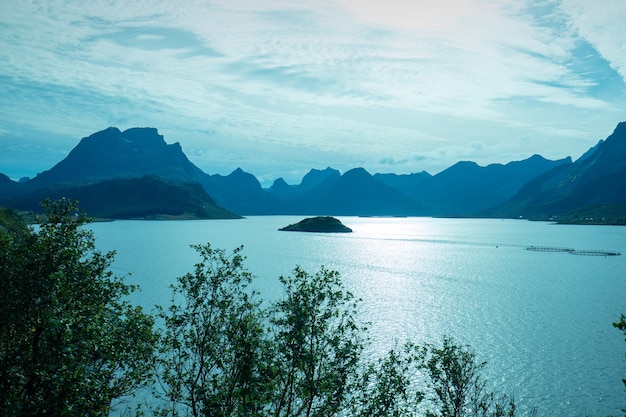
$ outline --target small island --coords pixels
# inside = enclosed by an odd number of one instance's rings
[[[297,223],[289,225],[278,230],[282,231],[315,232],[328,233],[349,233],[353,230],[341,223],[341,221],[333,217],[327,216],[316,216],[318,217],[307,218]]]

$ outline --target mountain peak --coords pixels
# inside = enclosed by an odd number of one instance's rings
[[[136,150],[141,149],[151,148],[155,149],[167,146],[162,135],[158,134],[158,130],[155,128],[144,127],[140,128],[131,128],[121,132],[117,127],[110,127],[82,139],[78,145],[74,150],[83,151],[87,150],[94,151],[105,151],[108,149],[114,149],[119,152],[123,151],[129,148]]]
[[[344,173],[343,177],[348,178],[361,178],[372,177],[372,175],[365,169],[361,167],[357,167],[357,168],[350,169],[350,170]]]
[[[325,168],[327,169],[321,170],[315,169],[311,169],[303,178],[300,185],[305,188],[314,187],[319,185],[329,179],[336,179],[340,177],[339,171],[329,167]]]
[[[270,188],[285,187],[290,187],[284,179],[284,178],[281,177],[275,180]]]
[[[228,179],[238,186],[244,186],[250,187],[256,190],[262,188],[257,178],[253,175],[244,171],[242,168],[238,167],[226,177]]]
[[[159,135],[157,128],[146,127],[138,128],[140,127],[135,127],[126,130],[121,134],[124,139],[132,142],[139,145],[154,145],[159,146],[166,145],[163,135]]]
[[[37,176],[33,185],[38,187],[50,184],[84,183],[119,177],[136,177],[148,174],[159,176],[166,179],[193,181],[198,177],[199,171],[185,156],[179,144],[168,145],[155,128],[144,127],[140,128],[131,128],[121,132],[117,127],[110,127],[81,139],[78,145],[70,152],[68,156],[51,169]]]
[[[626,136],[626,122],[619,122],[614,131],[612,135],[625,136]]]

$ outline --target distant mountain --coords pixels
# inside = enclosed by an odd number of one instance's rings
[[[517,194],[504,204],[494,209],[486,210],[486,214],[513,217],[520,216],[546,218],[566,215],[570,212],[591,210],[599,215],[598,207],[605,207],[606,211],[614,212],[626,204],[626,123],[620,123],[609,137],[597,145],[594,150],[572,164],[559,166],[530,181],[521,188]]]
[[[293,202],[298,199],[305,200],[311,197],[306,197],[307,194],[313,195],[328,187],[341,177],[340,171],[328,167],[324,170],[312,169],[304,176],[300,184],[296,185],[289,185],[281,178],[277,179],[267,191],[283,203]]]
[[[421,213],[421,208],[420,204],[375,178],[363,168],[356,168],[348,171],[341,176],[338,171],[328,168],[324,171],[312,170],[303,178],[301,185],[293,186],[290,192],[292,199],[284,199],[288,194],[283,192],[282,197],[286,207],[286,211],[291,214],[342,215],[384,215],[388,216],[407,215],[417,215]],[[276,182],[269,191],[277,193]]]
[[[215,203],[198,183],[189,184],[169,182],[159,177],[153,176],[145,176],[140,178],[115,178],[89,184],[62,186],[37,190],[12,199],[9,203],[13,208],[28,211],[40,212],[40,203],[47,198],[56,199],[66,198],[80,201],[80,207],[91,217],[113,219],[148,218],[185,218],[206,219],[211,218],[230,219],[240,217],[220,207]]]
[[[409,196],[413,195],[425,184],[432,179],[432,175],[425,171],[419,173],[405,174],[400,174],[400,175],[391,173],[379,174],[380,173],[374,174],[374,178],[375,178],[383,182],[389,186]]]
[[[183,152],[179,143],[168,145],[155,128],[132,128],[122,132],[114,126],[82,139],[69,155],[51,169],[40,174],[26,183],[32,190],[53,185],[94,183],[105,179],[141,177],[147,175],[154,175],[167,180],[182,182],[199,182],[206,174],[189,161]]]
[[[610,137],[593,147],[574,163],[570,157],[552,162],[536,154],[525,160],[482,167],[471,161],[462,161],[435,175],[423,172],[408,175],[382,174],[372,175],[363,168],[356,168],[343,173],[331,168],[310,170],[298,185],[290,185],[280,178],[268,189],[263,189],[256,177],[238,168],[228,175],[209,175],[190,162],[179,143],[167,144],[155,128],[134,128],[123,131],[113,127],[83,138],[67,157],[50,169],[29,180],[17,182],[0,173],[0,203],[12,208],[35,208],[44,197],[67,196],[81,200],[92,216],[139,217],[188,213],[200,217],[230,217],[235,215],[296,214],[319,215],[364,215],[495,216],[508,217],[529,216],[544,218],[554,215],[585,213],[619,213],[626,205],[626,123],[620,123]]]
[[[526,182],[555,167],[564,164],[571,164],[571,159],[567,158],[557,161],[550,161],[537,154],[525,160],[511,162],[505,165],[499,164],[492,164],[485,167],[480,166],[474,162],[466,161],[459,162],[434,176],[424,172],[403,176],[392,174],[376,174],[375,178],[379,179],[409,197],[421,203],[424,211],[430,215],[445,216],[455,215],[468,216],[490,207],[502,204],[514,195]]]
[[[288,201],[294,197],[296,192],[296,186],[290,185],[281,177],[275,180],[272,185],[268,190],[269,193],[279,200],[283,202]]]
[[[199,180],[210,195],[215,196],[216,202],[234,212],[246,215],[261,215],[274,214],[281,210],[281,204],[279,200],[270,193],[262,188],[261,184],[255,176],[249,173],[244,172],[240,167],[227,176],[216,175],[206,176]]]
[[[50,169],[23,183],[6,185],[0,180],[0,196],[8,197],[56,188],[92,184],[105,180],[116,179],[140,178],[147,175],[159,177],[172,184],[184,184],[199,183],[219,207],[225,207],[227,211],[243,214],[267,214],[275,209],[278,202],[268,193],[264,191],[254,176],[238,169],[228,176],[208,175],[192,163],[183,152],[179,143],[168,145],[155,128],[133,128],[123,131],[112,127],[83,138],[67,157]]]

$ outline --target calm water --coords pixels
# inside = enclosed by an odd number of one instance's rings
[[[625,342],[622,334],[611,325],[626,309],[626,228],[603,226],[568,226],[512,220],[341,217],[342,222],[354,230],[353,234],[311,234],[276,231],[280,227],[299,221],[301,217],[272,216],[233,220],[151,222],[147,221],[119,221],[92,225],[99,250],[117,250],[114,272],[128,276],[127,281],[141,285],[142,291],[133,300],[151,310],[155,304],[167,305],[171,294],[168,286],[175,278],[191,270],[198,258],[189,244],[209,242],[228,251],[243,244],[247,267],[255,276],[254,286],[261,291],[265,300],[281,294],[277,276],[289,274],[297,264],[312,272],[324,265],[341,273],[348,288],[363,300],[363,318],[370,322],[374,355],[408,339],[418,342],[438,342],[444,333],[473,347],[481,359],[488,361],[487,378],[501,390],[514,394],[519,407],[538,406],[540,416],[618,415],[626,400],[621,378],[626,378]],[[526,251],[529,245],[620,251],[625,255],[610,257]]]

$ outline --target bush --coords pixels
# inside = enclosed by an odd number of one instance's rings
[[[242,248],[237,248],[230,256],[207,245],[194,247],[202,256],[194,272],[181,277],[173,288],[174,297],[170,308],[159,313],[165,329],[161,345],[160,375],[162,386],[160,397],[166,401],[157,409],[160,415],[263,416],[307,417],[318,416],[412,416],[424,411],[426,416],[485,416],[502,417],[516,415],[514,401],[505,395],[499,396],[487,390],[481,374],[484,365],[468,347],[458,345],[449,337],[444,338],[441,346],[406,344],[374,362],[366,362],[362,355],[366,342],[366,327],[357,320],[359,301],[343,286],[339,273],[323,268],[313,275],[296,266],[292,275],[279,278],[283,286],[283,296],[264,309],[255,291],[248,288],[253,278],[243,267]]]
[[[0,408],[6,416],[63,415],[107,416],[115,400],[130,394],[149,380],[155,337],[152,317],[143,313],[141,308],[132,306],[123,298],[134,290],[108,271],[114,253],[102,254],[96,251],[92,234],[81,227],[88,221],[73,202],[64,200],[54,203],[44,202],[46,217],[37,233],[31,229],[24,237],[0,232],[0,334]]]

